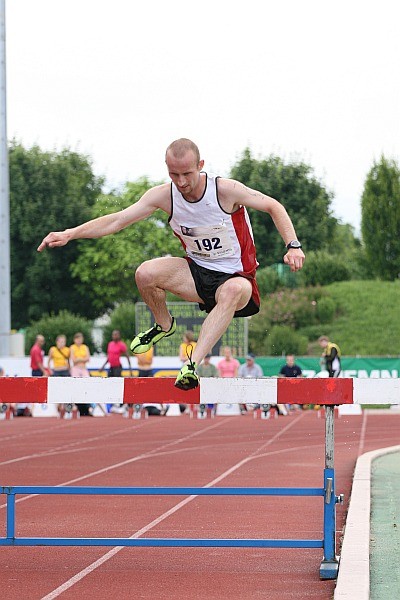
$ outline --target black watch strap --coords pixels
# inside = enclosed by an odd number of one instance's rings
[[[286,248],[289,249],[300,249],[302,248],[302,244],[297,240],[293,240],[287,244]]]

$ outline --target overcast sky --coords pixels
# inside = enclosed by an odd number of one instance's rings
[[[139,2],[132,0],[6,0],[7,34],[8,134],[28,146],[37,143],[44,149],[60,149],[65,145],[92,156],[95,172],[104,175],[112,186],[147,174],[153,181],[167,178],[164,162],[164,149],[174,138],[190,137],[199,145],[206,169],[225,176],[247,145],[256,157],[277,153],[286,160],[297,157],[312,165],[318,178],[336,195],[333,204],[335,216],[360,230],[360,199],[366,174],[381,153],[400,161],[400,56],[398,0],[341,0],[217,1],[194,2],[179,0]]]

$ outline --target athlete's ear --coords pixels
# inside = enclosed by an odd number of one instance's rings
[[[202,170],[204,166],[204,160],[200,160],[198,166],[200,171],[201,170]]]

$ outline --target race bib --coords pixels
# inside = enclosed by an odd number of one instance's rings
[[[220,225],[203,227],[189,227],[181,226],[181,234],[188,251],[192,256],[208,260],[234,255],[234,251],[228,230],[225,224]]]

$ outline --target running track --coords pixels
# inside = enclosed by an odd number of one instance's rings
[[[254,420],[251,415],[203,420],[159,417],[136,421],[113,415],[107,418],[83,418],[73,421],[19,418],[0,422],[0,485],[189,486],[241,486],[322,487],[324,459],[324,421],[316,412],[305,411],[269,421]],[[1,597],[11,600],[91,599],[218,600],[332,598],[335,582],[318,580],[323,549],[154,548],[59,547],[14,548],[2,547],[1,551],[0,582]],[[26,536],[95,537],[209,537],[322,538],[322,498],[246,497],[135,497],[33,496],[17,500],[17,534]],[[374,415],[364,412],[363,416],[335,418],[335,462],[338,493],[345,493],[345,505],[337,509],[338,542],[343,527],[356,458],[363,452],[400,443],[400,414]],[[5,536],[5,507],[1,496],[1,535]]]

